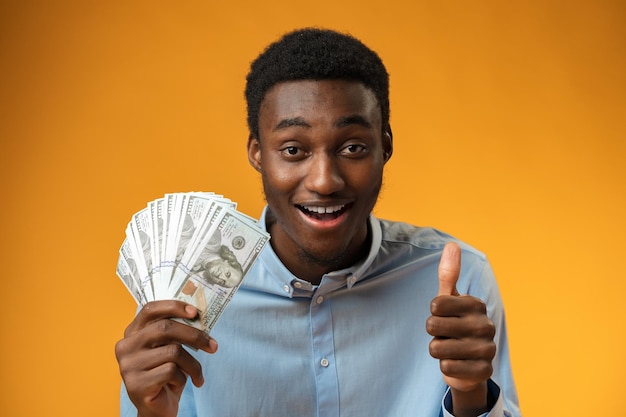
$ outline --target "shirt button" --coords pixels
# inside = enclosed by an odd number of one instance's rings
[[[323,358],[320,362],[321,366],[324,367],[328,367],[329,363],[329,361],[325,358]]]
[[[301,289],[302,287],[302,283],[298,282],[296,282],[293,284],[295,288]]]
[[[318,304],[320,304],[324,301],[324,297],[322,296],[318,296],[316,300],[317,305]]]
[[[288,285],[284,285],[283,290],[284,288],[285,292],[289,293],[290,291],[290,286]]]

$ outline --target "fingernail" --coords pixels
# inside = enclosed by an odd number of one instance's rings
[[[198,313],[196,308],[193,306],[188,304],[188,305],[185,306],[185,311],[190,315],[193,317],[195,317],[197,314]]]
[[[218,344],[216,340],[212,338],[210,338],[209,342],[209,346],[211,353],[215,353],[216,352],[218,348]]]

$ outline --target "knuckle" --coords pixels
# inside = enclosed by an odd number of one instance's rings
[[[169,379],[177,373],[179,369],[177,364],[173,362],[166,362],[168,363],[163,364],[161,369],[164,375],[166,375]]]
[[[125,328],[123,335],[125,337],[127,337],[131,335],[133,331],[132,328],[132,323]]]
[[[441,360],[440,361],[440,370],[443,374],[448,375],[453,375],[454,371],[454,362],[451,360],[443,359]]]
[[[166,320],[159,320],[159,321],[155,323],[156,330],[161,334],[163,335],[167,334],[170,330],[172,326],[172,321],[168,319],[164,319]]]
[[[491,320],[487,319],[487,320],[481,327],[482,331],[480,333],[484,338],[493,339],[495,336],[496,331],[495,326]]]
[[[480,314],[473,322],[473,329],[472,334],[479,338],[492,340],[495,336],[496,331],[495,326],[491,320],[486,316]]]
[[[136,370],[134,366],[132,366],[132,362],[125,357],[122,357],[118,360],[119,372],[122,378],[126,383],[133,380],[133,376]]]
[[[165,346],[165,356],[172,361],[177,361],[182,355],[181,349],[182,351],[182,349],[180,345],[176,344],[170,344]]]
[[[141,312],[143,314],[149,315],[156,307],[156,301],[151,301],[147,303],[142,307]]]
[[[450,309],[454,309],[456,304],[459,303],[459,298],[452,296],[441,295],[434,298],[431,302],[430,306],[431,314],[437,316],[445,316]]]
[[[429,345],[429,352],[432,357],[436,358],[440,358],[442,355],[442,350],[440,341],[436,340],[432,340]]]
[[[132,372],[126,365],[125,361],[120,361],[119,364],[119,372],[121,376],[125,383],[130,380],[132,380]]]
[[[123,334],[124,338],[128,338],[134,334],[138,331],[138,321],[140,320],[139,316],[135,316],[135,317],[131,323],[124,329],[124,333]]]
[[[478,367],[477,371],[477,375],[480,375],[482,379],[486,380],[487,379],[491,376],[493,372],[493,368],[491,362],[489,361],[481,361]]]
[[[426,324],[426,329],[429,334],[434,336],[438,334],[440,331],[440,326],[439,320],[435,317],[432,316],[427,319]]]
[[[126,349],[125,350],[126,342],[125,344],[125,339],[122,339],[117,342],[116,343],[114,349],[116,358],[118,363],[123,356],[123,355]]]
[[[438,311],[439,306],[438,299],[440,298],[436,297],[438,298],[433,299],[430,304],[430,308],[431,314],[436,315]]]

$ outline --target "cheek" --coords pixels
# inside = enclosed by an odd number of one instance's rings
[[[275,194],[288,192],[296,188],[300,181],[301,176],[297,169],[290,165],[283,162],[272,161],[269,168],[262,169],[262,177],[266,194]]]
[[[376,192],[382,182],[383,164],[377,161],[373,161],[369,163],[364,163],[358,166],[353,165],[348,167],[344,170],[344,177],[354,189],[363,190],[367,190],[369,189]]]

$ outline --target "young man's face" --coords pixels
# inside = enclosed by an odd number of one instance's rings
[[[267,202],[276,222],[270,226],[271,243],[279,257],[292,272],[305,279],[312,270],[325,272],[349,266],[361,256],[368,234],[367,219],[376,202],[382,182],[383,166],[391,154],[391,137],[382,134],[380,108],[373,92],[360,83],[341,80],[305,81],[280,82],[266,93],[259,112],[259,138],[251,138],[247,146],[251,164],[261,173]]]

